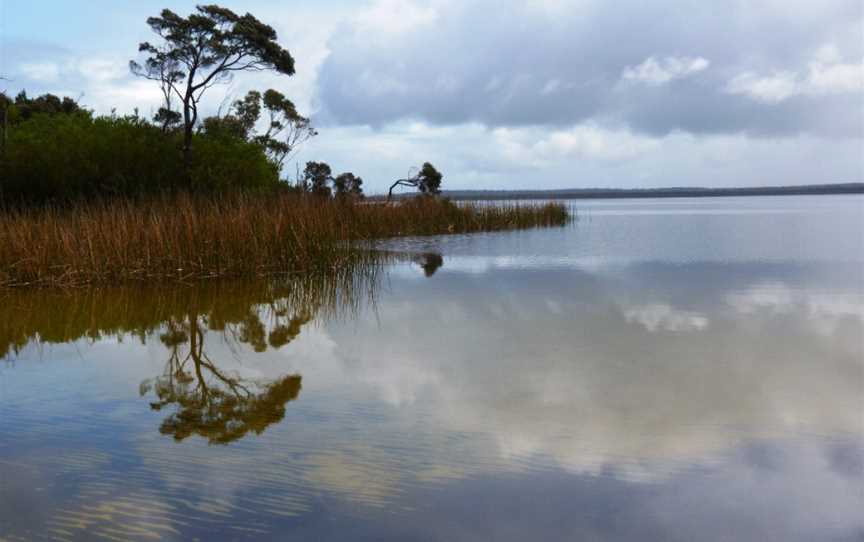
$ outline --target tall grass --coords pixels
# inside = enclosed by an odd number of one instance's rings
[[[71,286],[142,281],[190,281],[194,279],[234,276],[265,276],[280,273],[332,270],[370,256],[359,248],[359,242],[394,236],[458,233],[562,225],[569,219],[567,209],[561,204],[482,206],[422,198],[391,205],[353,203],[297,197],[289,194],[267,196],[236,194],[205,198],[183,195],[141,200],[120,199],[62,207],[0,210],[0,286]]]

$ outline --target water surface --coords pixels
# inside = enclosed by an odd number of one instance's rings
[[[417,254],[409,261],[332,278],[63,292],[0,293],[0,540],[777,540],[864,540],[864,198],[849,196],[572,201],[580,219],[568,228],[391,241],[381,248]]]

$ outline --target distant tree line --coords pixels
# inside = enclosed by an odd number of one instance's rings
[[[238,189],[258,191],[287,190],[322,198],[356,199],[363,198],[363,179],[349,171],[334,176],[329,164],[309,161],[302,174],[291,183],[279,177],[285,164],[304,142],[318,135],[309,119],[299,114],[293,102],[277,90],[251,91],[214,116],[203,117],[199,106],[208,89],[231,80],[235,73],[267,70],[288,76],[295,74],[294,57],[277,43],[275,30],[248,13],[242,16],[216,5],[202,5],[186,18],[166,9],[146,22],[159,38],[158,43],[143,42],[138,48],[144,59],[130,61],[130,72],[159,84],[163,102],[150,119],[141,115],[137,109],[131,114],[96,115],[73,100],[48,94],[32,98],[23,91],[13,98],[0,91],[0,202],[40,202],[111,196],[134,196],[182,190],[210,192]],[[442,176],[427,162],[416,175],[396,181],[389,192],[398,186],[414,187],[422,194],[439,194]]]

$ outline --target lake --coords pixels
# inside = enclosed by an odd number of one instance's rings
[[[864,530],[864,198],[857,196],[779,197],[571,201],[579,219],[567,227],[502,233],[393,240],[379,248],[401,255],[396,261],[332,277],[76,291],[0,292],[0,540],[611,540],[862,541]]]

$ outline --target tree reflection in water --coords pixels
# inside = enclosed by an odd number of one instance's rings
[[[434,275],[437,270],[442,266],[444,262],[441,254],[432,252],[418,254],[412,260],[419,265],[423,270],[426,277],[430,277]]]
[[[175,440],[181,441],[193,435],[199,435],[213,444],[225,444],[240,439],[250,432],[260,435],[268,426],[284,419],[286,403],[297,398],[301,388],[302,376],[288,375],[267,383],[247,380],[225,372],[209,357],[204,348],[206,334],[198,314],[190,314],[186,322],[169,321],[166,331],[160,335],[160,340],[171,351],[163,375],[142,382],[140,390],[142,396],[152,392],[158,400],[151,402],[151,409],[159,411],[168,406],[175,406],[176,410],[163,421],[160,427],[160,433],[173,436]],[[256,352],[267,350],[264,341],[264,325],[255,313],[251,312],[241,324],[237,339],[252,344]],[[310,321],[310,316],[292,317],[288,325],[280,325],[270,333],[270,342],[277,348],[283,346],[299,334],[301,325]]]
[[[250,433],[261,434],[267,427],[284,419],[287,403],[297,398],[301,389],[302,376],[296,374],[283,376],[273,380],[247,379],[223,369],[206,353],[205,342],[209,331],[221,332],[222,337],[235,345],[246,344],[256,353],[284,347],[299,335],[303,325],[310,323],[322,309],[331,319],[346,309],[356,309],[358,301],[356,294],[364,291],[352,276],[350,281],[340,284],[316,281],[295,282],[283,296],[270,298],[265,303],[245,306],[245,313],[236,312],[232,314],[213,310],[204,314],[192,309],[183,317],[169,319],[158,339],[169,349],[169,357],[162,375],[143,381],[140,387],[141,396],[152,394],[156,399],[149,404],[155,412],[174,406],[174,411],[160,424],[160,433],[172,436],[178,442],[194,435],[206,438],[210,444],[226,444],[242,438]],[[366,285],[370,294],[373,281]],[[262,320],[262,316],[270,321],[266,324]]]
[[[31,344],[66,343],[83,340],[94,342],[111,337],[121,340],[136,338],[144,343],[157,338],[169,351],[163,373],[140,384],[140,395],[150,397],[153,411],[173,410],[161,423],[160,432],[180,442],[195,434],[214,444],[228,444],[251,433],[259,434],[284,418],[287,403],[300,395],[302,376],[293,373],[268,380],[246,378],[224,368],[208,354],[205,344],[208,336],[224,339],[237,354],[244,343],[256,353],[285,347],[300,335],[302,327],[317,320],[333,320],[356,314],[363,306],[373,303],[385,263],[397,257],[381,253],[358,264],[330,272],[280,279],[203,283],[192,286],[166,285],[63,291],[27,290],[2,292],[0,302],[0,359],[11,358]]]

